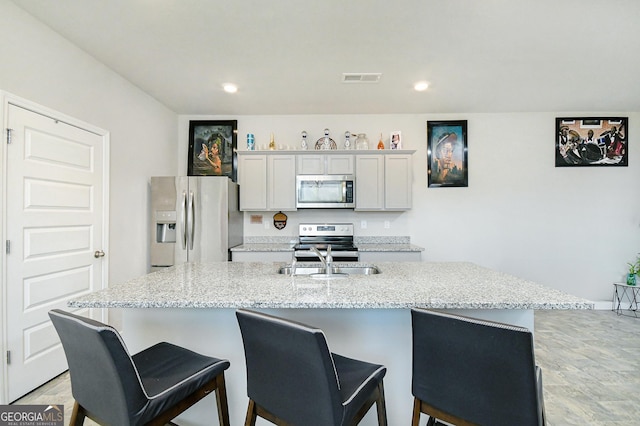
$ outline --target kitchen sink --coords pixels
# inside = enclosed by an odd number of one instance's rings
[[[332,273],[338,275],[368,275],[379,274],[380,270],[375,266],[334,266],[332,269]],[[321,266],[316,267],[300,266],[295,268],[295,275],[312,275],[317,274],[317,278],[323,278],[331,276],[333,274],[325,275],[325,268]],[[278,271],[279,274],[291,275],[291,269],[290,265],[285,267],[281,267]]]

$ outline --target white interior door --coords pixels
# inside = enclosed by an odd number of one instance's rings
[[[7,145],[7,272],[6,278],[7,294],[6,308],[7,316],[6,335],[10,361],[7,366],[8,400],[13,401],[65,370],[66,360],[57,335],[47,315],[49,310],[55,308],[70,309],[65,306],[68,299],[103,287],[103,269],[106,263],[100,253],[105,250],[104,211],[104,137],[56,119],[13,105],[8,105],[8,128],[12,129],[11,143]]]

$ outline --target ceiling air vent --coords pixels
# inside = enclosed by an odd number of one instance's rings
[[[342,73],[342,83],[376,83],[380,80],[382,73]]]

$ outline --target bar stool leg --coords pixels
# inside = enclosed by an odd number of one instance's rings
[[[412,426],[419,426],[420,416],[421,416],[420,401],[416,398],[414,398],[413,414],[412,419]]]
[[[249,402],[245,423],[245,426],[255,426],[256,421],[257,417],[257,413],[256,406],[254,401],[250,399]]]
[[[85,410],[79,405],[77,401],[75,401],[74,404],[71,417],[70,420],[70,426],[79,426],[83,425],[86,414]]]
[[[386,405],[385,406],[384,389],[383,384],[381,381],[378,386],[378,396],[376,402],[378,421],[379,426],[387,426]]]
[[[216,397],[217,408],[220,426],[230,426],[229,414],[225,380],[224,374],[217,375],[216,382],[217,382]]]

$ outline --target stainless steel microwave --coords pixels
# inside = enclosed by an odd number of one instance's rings
[[[350,175],[298,175],[296,178],[296,208],[348,208],[353,209],[355,206],[355,197],[354,176]]]

